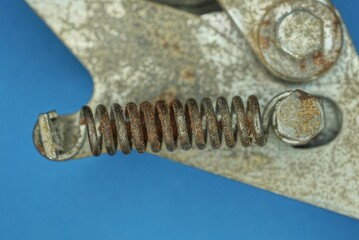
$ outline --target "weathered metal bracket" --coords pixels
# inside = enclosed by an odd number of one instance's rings
[[[164,151],[159,154],[173,160],[283,195],[359,219],[359,135],[355,133],[359,128],[359,60],[346,28],[340,19],[339,25],[343,31],[343,41],[340,54],[334,65],[314,81],[303,83],[298,82],[290,83],[280,80],[267,70],[258,47],[258,27],[266,12],[279,2],[275,0],[270,1],[260,0],[221,0],[220,3],[226,12],[198,16],[148,1],[130,0],[95,1],[87,0],[26,0],[50,27],[87,68],[93,78],[94,84],[94,94],[88,106],[94,107],[100,103],[109,106],[115,102],[124,103],[130,101],[137,102],[161,98],[214,97],[221,95],[229,97],[239,94],[245,97],[254,94],[260,97],[262,106],[278,93],[299,88],[314,94],[330,98],[338,107],[343,120],[340,132],[334,140],[323,146],[303,149],[290,147],[271,136],[265,148],[244,148],[184,152],[178,151],[174,153]],[[58,117],[54,126],[59,135],[63,150],[71,149],[79,136],[78,113]],[[87,142],[75,157],[80,158],[91,155]],[[324,4],[331,4],[326,1],[319,1]],[[35,143],[38,136],[35,131]]]

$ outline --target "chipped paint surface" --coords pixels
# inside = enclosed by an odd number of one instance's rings
[[[271,5],[271,1],[257,0],[263,6],[259,9],[253,1],[237,0],[221,0],[222,4],[242,32],[238,31],[225,13],[210,14],[203,18],[146,1],[132,0],[93,1],[89,0],[66,1],[60,0],[27,0],[58,36],[79,59],[92,75],[94,82],[94,94],[89,104],[92,108],[101,103],[109,106],[113,103],[140,102],[144,100],[152,101],[162,96],[176,97],[180,99],[225,96],[229,98],[235,95],[241,95],[244,99],[253,94],[258,96],[262,107],[275,95],[286,90],[301,89],[312,94],[329,97],[338,104],[344,119],[342,129],[339,135],[333,142],[321,147],[309,149],[294,149],[281,142],[271,135],[266,147],[262,148],[257,147],[199,151],[169,153],[163,150],[159,155],[229,178],[243,182],[350,216],[359,218],[359,135],[355,132],[359,127],[358,117],[359,113],[358,97],[359,87],[359,59],[344,25],[343,48],[336,64],[316,81],[304,84],[290,84],[279,81],[269,73],[256,56],[257,49],[251,45],[250,35],[257,31],[258,27],[251,28],[251,24],[257,24]],[[57,122],[64,148],[70,148],[77,137],[78,129],[78,113],[68,116],[60,116]],[[90,156],[89,145],[85,145],[77,157]],[[219,20],[223,22],[222,27],[215,24]]]

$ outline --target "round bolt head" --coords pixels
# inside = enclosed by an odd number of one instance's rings
[[[324,29],[323,21],[308,11],[304,10],[297,10],[284,17],[278,25],[277,32],[277,42],[281,49],[297,60],[301,60],[310,55],[312,55],[322,49],[323,45],[323,27]]]
[[[314,138],[325,129],[325,117],[323,103],[321,99],[300,90],[296,90],[284,99],[277,103],[273,120],[275,132],[280,139],[292,145],[298,146],[306,144]]]

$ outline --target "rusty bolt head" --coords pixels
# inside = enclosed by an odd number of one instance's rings
[[[292,145],[298,146],[306,144],[310,141],[326,128],[323,104],[321,99],[300,90],[296,90],[287,97],[277,103],[273,117],[273,124],[275,132],[280,139]]]
[[[282,50],[287,53],[291,56],[298,60],[302,60],[307,57],[317,52],[322,49],[323,45],[323,32],[324,24],[322,20],[314,15],[310,12],[306,10],[296,10],[283,17],[278,24],[277,32],[276,35],[277,39],[277,43]]]
[[[289,1],[280,1],[267,12],[264,16],[259,27],[258,42],[260,53],[260,57],[264,64],[275,76],[288,81],[299,83],[314,80],[329,70],[336,62],[340,55],[343,44],[343,34],[342,23],[334,8],[326,1],[310,0],[293,0]]]

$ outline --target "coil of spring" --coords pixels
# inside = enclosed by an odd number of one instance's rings
[[[86,106],[82,107],[80,115],[80,125],[86,126],[87,134],[87,138],[89,142],[92,154],[95,156],[101,155],[103,144],[108,154],[112,155],[116,153],[119,148],[125,155],[131,153],[133,147],[140,153],[144,153],[149,145],[153,152],[159,152],[164,144],[168,151],[174,151],[180,145],[183,150],[190,150],[194,144],[199,149],[204,149],[208,143],[214,149],[219,149],[224,141],[228,148],[234,148],[239,141],[243,147],[248,147],[253,142],[260,146],[266,145],[266,134],[263,128],[259,104],[256,96],[249,96],[246,109],[240,96],[235,96],[232,100],[230,106],[224,97],[217,98],[216,104],[214,109],[212,101],[208,98],[203,98],[199,106],[195,99],[188,99],[184,105],[177,98],[169,104],[162,100],[158,101],[153,105],[149,102],[142,102],[138,108],[136,104],[131,102],[126,105],[124,109],[118,104],[113,104],[109,112],[104,105],[98,105],[95,112],[95,117],[90,107]]]

